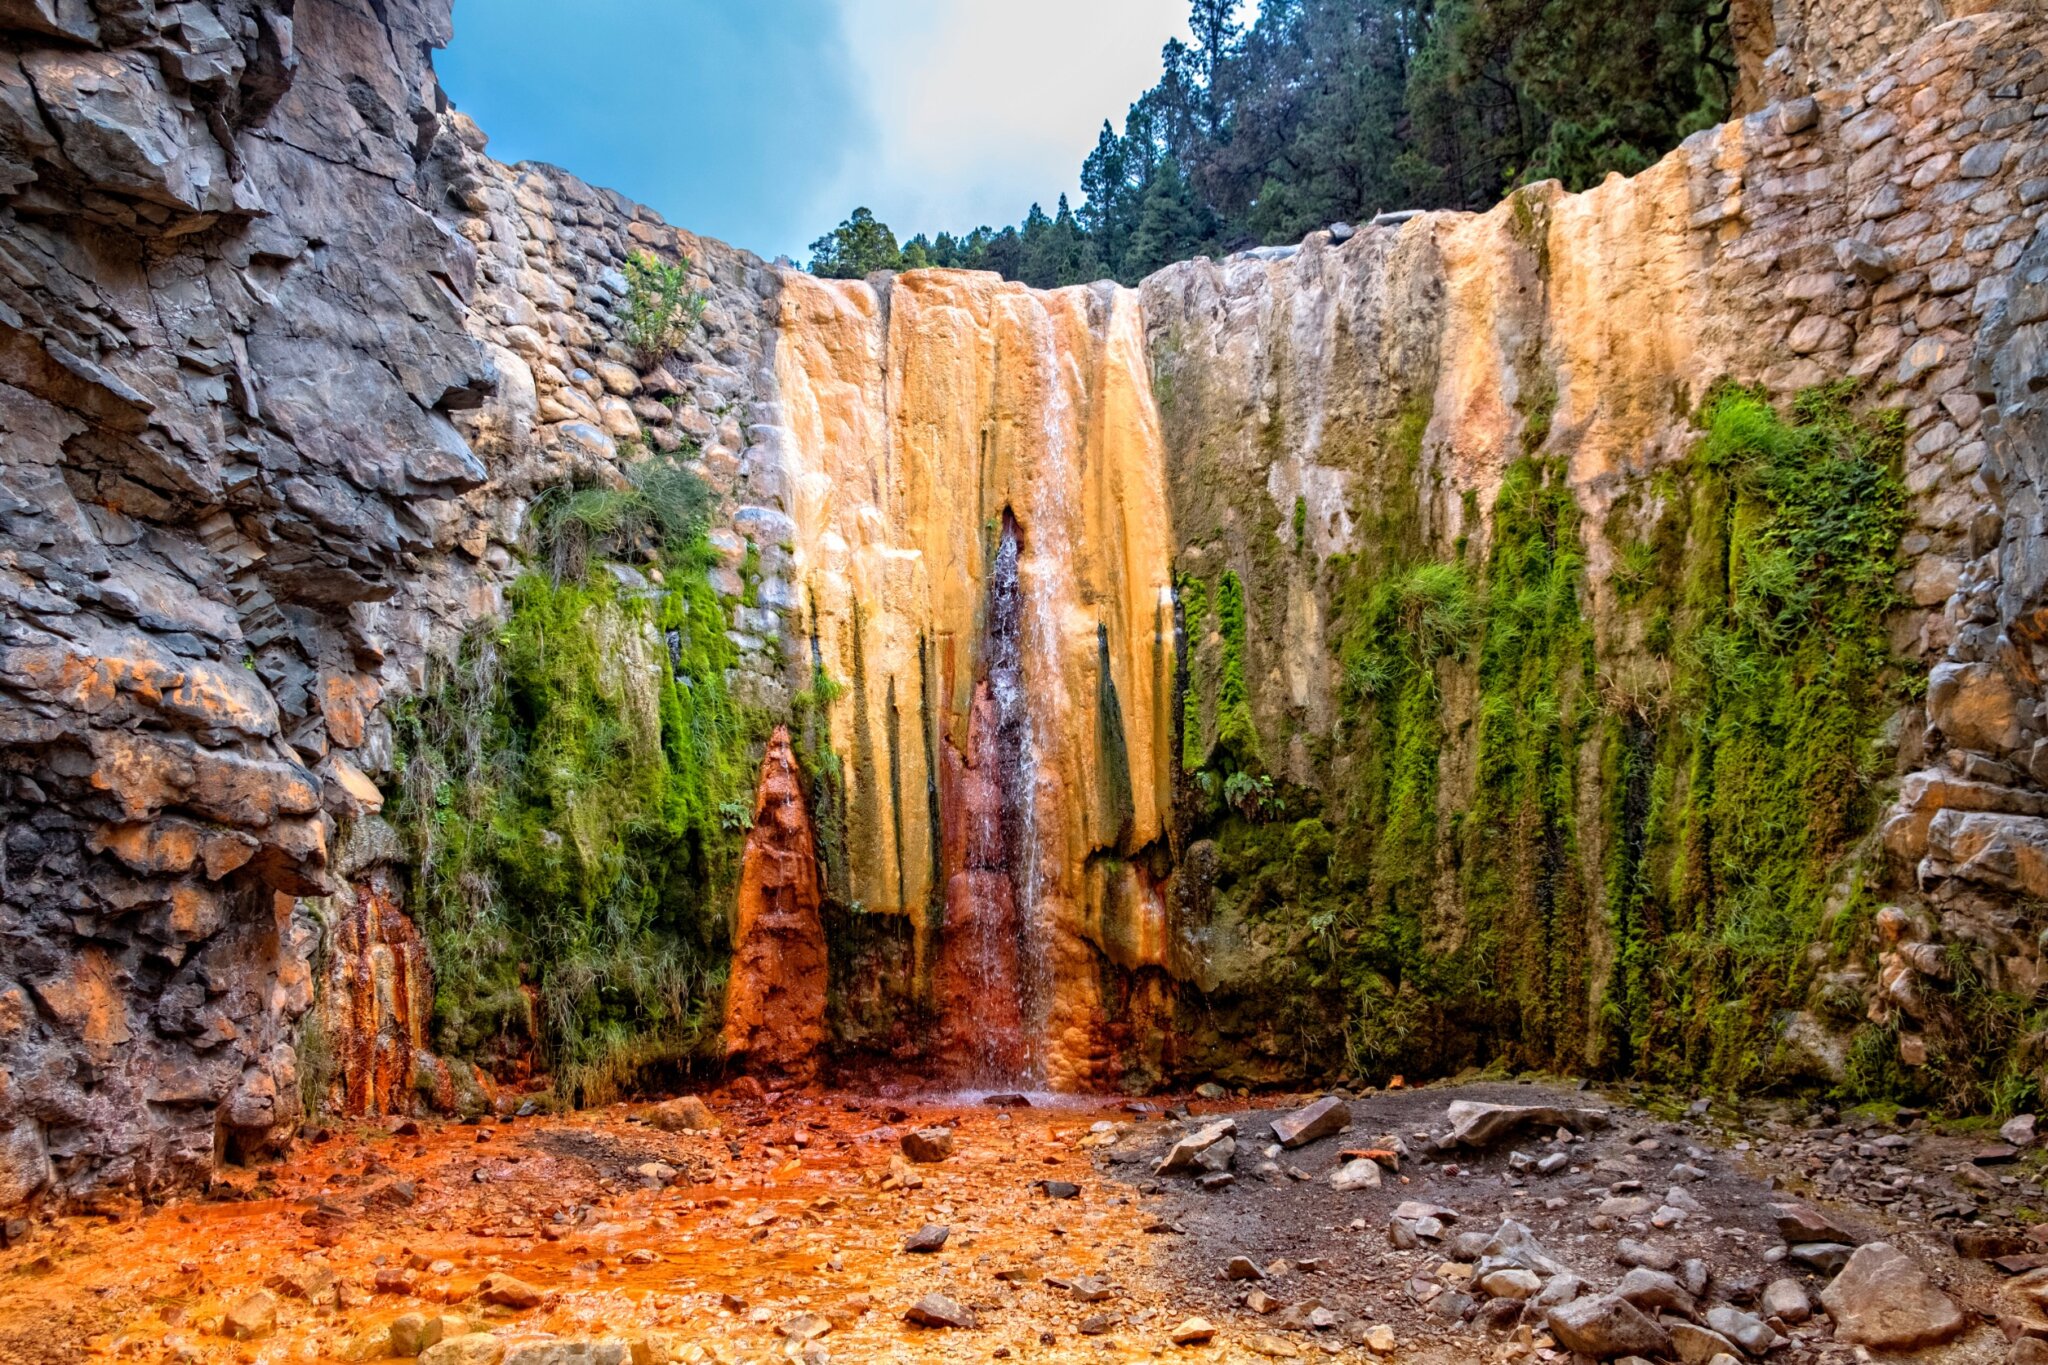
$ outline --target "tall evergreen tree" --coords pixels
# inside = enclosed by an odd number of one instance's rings
[[[812,243],[811,273],[828,278],[862,278],[877,271],[898,269],[902,261],[896,235],[866,207],[859,207],[836,229]]]

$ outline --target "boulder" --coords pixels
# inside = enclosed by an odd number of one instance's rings
[[[1332,1096],[1326,1096],[1309,1105],[1274,1121],[1271,1125],[1274,1136],[1285,1149],[1293,1150],[1341,1132],[1351,1121],[1350,1109],[1343,1102]]]
[[[1234,1135],[1238,1129],[1234,1119],[1224,1119],[1207,1125],[1179,1139],[1155,1168],[1155,1175],[1191,1174],[1200,1169],[1199,1158],[1211,1148],[1227,1140],[1231,1140],[1234,1153]]]
[[[1510,1134],[1526,1126],[1537,1125],[1547,1128],[1568,1128],[1575,1132],[1605,1128],[1610,1116],[1603,1110],[1543,1105],[1517,1106],[1470,1101],[1454,1101],[1447,1106],[1445,1117],[1451,1126],[1449,1132],[1437,1139],[1437,1147],[1447,1150],[1461,1147],[1480,1149],[1490,1147]]]
[[[485,1277],[478,1287],[477,1295],[486,1302],[520,1310],[530,1309],[538,1305],[543,1297],[542,1290],[512,1276],[500,1272]]]
[[[955,1143],[952,1130],[944,1127],[932,1127],[903,1134],[901,1141],[902,1154],[910,1161],[922,1164],[931,1164],[944,1161],[954,1153]]]
[[[1960,1334],[1966,1325],[1962,1312],[1930,1280],[1915,1262],[1886,1242],[1872,1242],[1857,1249],[1834,1281],[1822,1292],[1821,1299],[1834,1324],[1836,1340],[1883,1350],[1914,1350],[1945,1343]]]
[[[1354,1158],[1329,1173],[1329,1183],[1334,1191],[1347,1192],[1366,1189],[1379,1189],[1382,1185],[1382,1172],[1377,1162],[1367,1158]]]
[[[648,1114],[648,1120],[651,1125],[664,1132],[712,1132],[720,1129],[719,1121],[708,1105],[697,1096],[683,1096],[655,1106]]]
[[[1657,1356],[1672,1354],[1670,1334],[1626,1300],[1611,1294],[1578,1299],[1547,1311],[1546,1322],[1553,1336],[1566,1348],[1601,1360],[1631,1355]]]

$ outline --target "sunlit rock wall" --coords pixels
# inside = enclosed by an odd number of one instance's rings
[[[968,754],[975,687],[986,679],[988,575],[1006,510],[1022,528],[1023,658],[1030,719],[1028,812],[1035,865],[1015,870],[1040,980],[1025,983],[1046,1039],[1042,1072],[1054,1082],[1081,1084],[1110,1063],[1098,1034],[1101,955],[1133,968],[1160,960],[1162,903],[1151,887],[1170,809],[1171,579],[1164,464],[1136,294],[1108,286],[1040,293],[986,276],[920,271],[874,285],[785,277],[776,358],[788,521],[759,521],[759,534],[787,539],[812,623],[816,664],[838,690],[827,711],[844,784],[842,897],[869,913],[912,917],[921,964],[931,961],[944,827],[968,818],[964,796],[942,779],[941,753]]]
[[[1781,401],[1804,387],[1851,376],[1867,381],[1864,401],[1905,411],[1910,508],[1892,647],[1923,665],[1990,655],[2015,607],[1997,605],[2000,580],[2028,561],[1998,547],[2026,522],[1997,506],[1973,364],[1987,319],[1998,315],[2048,193],[2048,65],[2039,18],[2002,12],[1938,25],[1861,76],[1698,135],[1646,173],[1573,196],[1534,186],[1485,215],[1428,214],[1338,242],[1316,233],[1301,247],[1172,267],[1144,282],[1143,299],[1163,417],[1177,566],[1211,581],[1228,569],[1246,583],[1251,705],[1266,765],[1337,803],[1347,771],[1328,757],[1342,738],[1327,560],[1374,549],[1390,509],[1416,506],[1421,549],[1483,564],[1494,503],[1509,465],[1529,453],[1563,461],[1579,509],[1601,686],[1635,687],[1643,648],[1616,604],[1617,535],[1648,534],[1623,498],[1679,463],[1700,439],[1691,416],[1716,378],[1763,385]],[[1272,926],[1209,921],[1199,896],[1176,922],[1213,1004],[1254,985],[1274,947]],[[1477,698],[1469,671],[1446,672],[1439,849],[1455,848],[1454,821],[1475,799]],[[1992,737],[1966,743],[2000,758],[1991,780],[2013,781],[2046,729],[2030,682],[1975,690],[1967,710]],[[1598,892],[1605,847],[1590,833],[1575,851],[1594,899],[1573,931],[1583,935],[1582,1017],[1595,1017],[1613,962]],[[1912,709],[1893,723],[1900,772],[1943,743],[1942,707],[1979,675],[1936,672],[1934,730]],[[1468,933],[1458,874],[1448,859],[1433,871],[1432,944],[1450,950]],[[2025,303],[2005,315],[1993,370],[2016,396],[2031,313]],[[1895,843],[1897,890],[1912,895],[1925,814]],[[1588,743],[1576,786],[1596,803],[1603,788],[1597,751]],[[1905,799],[1937,808],[1957,786],[1920,782]],[[1216,676],[1214,637],[1188,641],[1192,659]],[[1253,1027],[1237,1049],[1282,1046]],[[1599,1061],[1590,1031],[1577,1060]],[[1590,804],[1581,832],[1600,827]]]

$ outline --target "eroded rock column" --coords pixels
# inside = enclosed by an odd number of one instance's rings
[[[738,900],[736,946],[727,990],[725,1036],[728,1055],[751,1069],[806,1084],[817,1076],[826,1043],[827,954],[815,840],[787,727],[778,729],[767,747],[757,794],[753,826],[746,843]]]

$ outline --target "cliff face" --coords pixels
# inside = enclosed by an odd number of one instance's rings
[[[424,55],[447,36],[439,0],[219,0],[159,12],[117,0],[0,2],[0,471],[7,493],[0,678],[0,1202],[182,1185],[291,1133],[302,1096],[359,1110],[485,1100],[468,1060],[426,1054],[430,923],[407,918],[425,843],[380,813],[404,779],[391,717],[506,606],[544,490],[619,486],[650,450],[683,458],[715,498],[709,545],[727,688],[753,721],[796,731],[754,802],[758,901],[822,920],[827,963],[757,963],[750,979],[802,982],[802,1028],[818,1026],[821,971],[834,1041],[966,1078],[1097,1086],[1204,1072],[1253,1079],[1511,1058],[1752,1082],[1798,1074],[1982,1100],[1984,1084],[2033,1064],[1949,967],[1951,944],[2005,1000],[2042,984],[2031,904],[2048,892],[2042,452],[2048,449],[2048,71],[2038,13],[1903,6],[1744,8],[1754,113],[1583,196],[1533,186],[1487,215],[1442,215],[1052,295],[940,271],[841,285],[770,267],[548,166],[503,167],[439,96]],[[654,364],[625,344],[631,252],[690,258],[704,325]],[[679,645],[644,621],[606,655],[637,727],[659,730],[645,681]],[[507,1079],[534,1063],[528,1032],[481,1057]]]
[[[44,1185],[157,1187],[205,1175],[220,1149],[258,1146],[289,1130],[300,1109],[290,1025],[311,1003],[307,934],[291,898],[323,891],[330,817],[374,807],[379,670],[398,647],[374,615],[432,552],[434,512],[486,477],[450,416],[475,405],[493,381],[486,354],[462,327],[476,254],[431,208],[419,178],[437,134],[440,98],[424,54],[447,37],[446,4],[232,3],[159,6],[34,0],[0,9],[0,423],[6,491],[4,693],[6,871],[0,902],[0,1200],[13,1203]]]
[[[1343,981],[1301,969],[1314,941],[1248,883],[1285,858],[1197,844],[1190,865],[1220,866],[1223,883],[1186,902],[1213,996],[1315,987],[1431,1020],[1414,1046],[1441,1066],[1507,1049],[1530,1060],[1614,1066],[1649,1053],[1736,1079],[1811,1067],[1841,1081],[1845,1059],[1795,994],[1767,1003],[1730,976],[1756,915],[1802,945],[1861,921],[1866,896],[1926,893],[1952,920],[1914,933],[1979,945],[1986,979],[2029,995],[2039,972],[2021,925],[1953,885],[1954,868],[2013,864],[2020,829],[2001,816],[1931,815],[1943,806],[2032,812],[2030,801],[1952,781],[1967,771],[2009,783],[2040,734],[2024,661],[1953,663],[2015,654],[2000,632],[2026,619],[2026,521],[2000,502],[1973,356],[2005,377],[2034,363],[2013,345],[2015,273],[2047,190],[2038,22],[2002,13],[1943,25],[1859,78],[1696,137],[1648,173],[1573,197],[1527,189],[1483,217],[1436,215],[1290,251],[1174,267],[1145,283],[1144,304],[1165,421],[1178,565],[1201,585],[1242,582],[1243,629],[1188,638],[1197,757],[1228,724],[1219,678],[1241,654],[1262,763],[1305,791],[1290,814],[1317,816],[1374,864],[1406,818],[1420,820],[1399,857],[1421,869],[1361,868],[1349,884],[1417,936],[1418,948],[1373,953]],[[1834,828],[1830,855],[1774,881],[1744,867],[1819,835],[1822,803],[1784,811],[1777,835],[1749,828],[1715,796],[1748,779],[1729,749],[1728,634],[1685,635],[1708,569],[1741,613],[1745,520],[1789,513],[1778,493],[1724,513],[1701,418],[1715,380],[1758,386],[1781,399],[1846,379],[1903,420],[1872,443],[1898,460],[1897,597],[1857,649],[1891,649],[1908,673],[1935,664],[1926,714],[1876,673],[1836,676],[1826,694],[1859,696],[1839,740],[1877,750],[1829,778],[1852,805],[1896,770],[1943,764],[1905,783],[1906,815],[1889,826],[1890,864],[1836,883],[1876,805]],[[1372,635],[1413,622],[1375,611],[1375,589],[1422,594],[1434,583],[1464,584],[1493,619],[1430,659],[1425,721],[1409,726],[1409,693],[1378,683]],[[1799,739],[1777,721],[1754,732],[1787,788],[1803,781]],[[1837,1011],[1866,988],[1856,957],[1817,949]],[[1874,1015],[1922,1062],[1937,1008]],[[1702,516],[1728,517],[1723,567],[1702,558]],[[1490,1020],[1476,981],[1491,980],[1515,1003]],[[1556,707],[1550,722],[1518,723],[1494,707]],[[1815,668],[1790,641],[1772,645],[1800,680]],[[1527,575],[1531,526],[1542,531],[1541,582]],[[1792,949],[1783,963],[1798,980],[1817,975]],[[2018,882],[1978,869],[1980,887]]]

